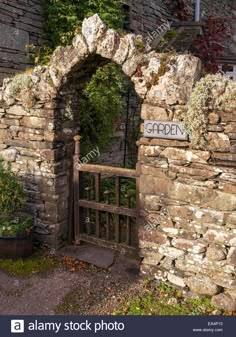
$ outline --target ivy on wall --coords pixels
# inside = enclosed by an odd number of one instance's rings
[[[111,28],[113,28],[118,31],[122,30],[124,18],[123,5],[123,0],[50,0],[46,0],[44,3],[46,18],[45,32],[50,39],[50,45],[54,48],[59,45],[65,45],[70,44],[74,36],[80,28],[85,17],[89,17],[97,13],[98,13],[102,20]]]
[[[85,153],[91,150],[95,144],[98,146],[101,151],[107,148],[107,146],[111,144],[112,136],[114,135],[115,129],[114,122],[118,119],[122,112],[123,108],[123,101],[120,94],[126,90],[127,82],[124,74],[118,65],[111,63],[109,63],[102,67],[98,68],[96,72],[92,77],[83,90],[82,96],[79,101],[80,107],[80,124],[82,139],[82,152]]]
[[[114,123],[122,112],[122,101],[121,93],[125,87],[125,76],[119,67],[112,63],[99,68],[98,70],[86,84],[79,101],[80,118],[80,122],[82,141],[82,152],[90,151],[94,146],[98,146],[101,150],[111,143],[111,138],[114,133]],[[45,36],[49,42],[36,52],[33,46],[30,51],[34,57],[35,63],[47,63],[50,59],[50,55],[57,46],[65,46],[71,43],[75,35],[81,31],[83,19],[98,13],[105,24],[119,32],[123,30],[124,15],[123,0],[44,0],[44,6],[46,18],[46,23],[44,28]]]

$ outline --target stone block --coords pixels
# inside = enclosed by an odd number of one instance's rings
[[[221,290],[221,288],[214,283],[209,277],[201,275],[195,275],[197,276],[193,276],[185,280],[187,285],[194,294],[209,296],[212,296],[218,294]]]
[[[227,311],[236,311],[236,299],[232,298],[229,294],[225,293],[221,293],[213,297],[211,302],[215,307],[223,309]]]
[[[124,38],[120,38],[119,41],[119,46],[116,51],[113,57],[113,61],[118,64],[121,65],[125,62],[128,56],[129,52],[129,39],[125,36]]]
[[[206,164],[210,157],[210,153],[207,151],[187,150],[171,148],[166,148],[161,154],[162,157],[165,157],[169,159],[175,160],[179,160],[196,163],[202,163]]]
[[[0,157],[1,157],[6,161],[10,162],[14,162],[16,159],[18,152],[15,148],[10,148],[8,149],[7,149],[0,151]]]
[[[139,153],[140,156],[157,157],[161,154],[162,149],[158,146],[153,146],[155,145],[151,146],[150,145],[148,146],[141,146]],[[153,172],[155,169],[157,168],[153,168]],[[151,168],[150,169],[151,171]]]
[[[207,145],[207,149],[211,151],[220,152],[230,152],[230,141],[228,135],[226,135],[223,133],[209,132],[206,138],[208,143]]]
[[[186,282],[185,282],[184,278],[183,278],[171,273],[170,274],[169,272],[167,277],[168,281],[176,286],[181,287],[179,288],[184,288],[186,286]]]
[[[161,254],[171,258],[176,259],[184,255],[184,251],[182,250],[171,247],[165,246],[160,246],[159,251]]]
[[[112,29],[108,29],[105,34],[101,42],[98,44],[97,49],[97,54],[98,54],[105,58],[112,59],[113,54],[114,54],[119,43],[120,38],[117,32],[116,32]]]
[[[142,62],[143,56],[138,54],[136,55],[131,56],[133,57],[127,59],[122,66],[122,69],[125,74],[130,77],[132,77],[136,71],[139,65]]]
[[[153,242],[159,244],[157,245],[161,245],[169,243],[168,238],[166,234],[159,231],[157,230],[159,229],[152,230],[148,230],[144,228],[145,229],[139,229],[139,239],[143,241]]]
[[[12,106],[7,110],[7,114],[10,115],[15,115],[14,119],[15,118],[18,118],[15,116],[19,116],[19,117],[27,115],[27,112],[22,106],[18,105],[14,105]]]
[[[225,251],[219,246],[215,245],[211,244],[213,245],[210,245],[208,249],[207,248],[206,256],[208,260],[213,261],[220,261],[225,259],[226,257]]]
[[[174,238],[171,242],[172,246],[173,246],[176,248],[186,251],[198,254],[206,251],[207,244],[205,243],[200,242],[196,240],[189,240],[177,238]]]
[[[217,243],[223,245],[229,245],[231,240],[235,238],[236,234],[236,233],[235,233],[231,231],[216,230],[212,229],[208,229],[208,230],[204,236],[203,236],[206,241],[213,243],[211,242]]]
[[[208,116],[208,120],[210,124],[218,124],[219,120],[220,120],[220,116],[216,113],[210,113]]]
[[[36,141],[43,141],[44,138],[43,135],[31,134],[32,133],[20,132],[18,134],[18,138],[23,139],[21,140]]]
[[[0,47],[9,49],[25,51],[25,46],[29,44],[29,34],[26,30],[17,29],[9,25],[6,25],[2,23],[0,23],[1,38],[0,43]]]
[[[201,69],[201,65],[199,59],[193,57],[189,55],[178,55],[180,56],[173,57],[170,62],[173,62],[171,67],[166,71],[164,75],[160,77],[157,85],[153,85],[147,95],[147,101],[148,103],[161,106],[163,104],[173,105],[176,104],[186,104],[188,101],[195,83],[200,77]]]
[[[153,242],[146,241],[140,240],[139,241],[139,248],[144,249],[155,250],[159,251],[158,250],[160,246],[160,244]]]
[[[141,114],[141,118],[145,120],[153,120],[164,121],[168,121],[169,119],[166,109],[164,108],[159,107],[150,105],[151,104],[143,104],[142,107]]]
[[[163,257],[163,255],[157,252],[150,252],[147,254],[141,254],[141,256],[143,256],[142,264],[146,265],[150,265],[157,266],[162,259]]]
[[[229,124],[224,128],[225,133],[236,133],[236,121],[234,124],[233,122]]]
[[[7,139],[11,139],[12,138],[11,134],[8,130],[4,129],[1,129],[0,134],[0,139],[4,139],[3,140]]]
[[[226,122],[236,122],[236,113],[221,112],[221,114],[220,112],[221,121],[225,123]]]
[[[229,250],[229,252],[227,258],[228,263],[232,265],[236,266],[236,249],[235,247],[231,247]]]
[[[77,51],[81,57],[86,57],[84,56],[88,55],[88,46],[83,36],[84,35],[79,34],[75,36],[72,42],[72,44]]]
[[[187,185],[186,183],[174,182],[168,182],[168,185],[163,186],[164,190],[164,193],[167,193],[168,197],[176,200],[188,202],[197,206],[200,207],[216,209],[218,211],[231,211],[235,210],[236,206],[236,195],[231,194],[211,189],[212,188]],[[149,194],[154,194],[153,192]]]
[[[33,117],[23,117],[23,118],[20,123],[23,126],[37,129],[44,129],[46,126],[46,120],[45,118],[41,118],[32,116]]]
[[[98,42],[102,37],[106,31],[107,29],[106,25],[104,24],[98,15],[99,14],[96,14],[91,17],[87,19],[84,19],[82,26],[82,33],[86,40],[86,42],[89,48],[89,52],[92,53],[96,51]]]
[[[144,194],[153,195],[157,194],[166,193],[171,189],[172,184],[170,180],[166,177],[159,178],[155,177],[153,177],[150,175],[141,175],[140,180],[140,193]]]

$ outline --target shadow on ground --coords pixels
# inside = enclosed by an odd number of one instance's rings
[[[82,315],[89,314],[93,315],[100,314],[111,314],[115,310],[119,310],[122,302],[135,295],[142,286],[141,280],[138,274],[138,263],[123,256],[116,256],[114,263],[108,270],[89,265],[74,272],[72,272],[60,266],[44,274],[36,274],[26,278],[8,275],[6,272],[0,271],[0,315],[39,315],[62,314],[73,314]]]

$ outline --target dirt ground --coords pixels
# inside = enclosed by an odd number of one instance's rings
[[[142,281],[139,276],[136,264],[131,261],[126,261],[120,257],[109,270],[100,269],[91,265],[74,273],[62,268],[57,268],[43,275],[42,274],[36,275],[26,278],[18,278],[7,275],[5,272],[0,271],[0,315],[43,315],[66,314],[75,314],[79,315],[90,314],[111,314],[116,310],[120,309],[122,302],[137,293],[142,286]]]

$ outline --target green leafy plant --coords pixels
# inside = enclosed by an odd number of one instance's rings
[[[15,173],[12,172],[10,163],[4,163],[2,159],[0,159],[0,215],[0,236],[5,237],[21,237],[26,235],[30,233],[32,228],[32,217],[28,215],[19,212],[22,208],[26,201],[24,192],[23,187]]]
[[[90,151],[95,145],[101,150],[105,149],[110,143],[115,130],[114,123],[119,117],[122,112],[123,107],[122,102],[121,92],[125,90],[125,76],[119,67],[112,63],[110,63],[102,67],[98,68],[96,72],[92,77],[85,87],[79,103],[80,107],[80,121],[82,140],[82,144],[83,152],[86,153]]]
[[[0,211],[1,213],[10,214],[18,211],[24,206],[25,202],[25,196],[22,185],[19,181],[19,180],[15,173],[12,172],[10,163],[4,163],[3,159],[0,159]]]
[[[81,27],[83,19],[91,16],[97,13],[108,26],[116,30],[121,31],[123,27],[124,16],[123,5],[123,0],[112,0],[114,1],[106,0],[46,0],[44,4],[46,19],[45,32],[47,37],[50,37],[50,44],[53,49],[59,45],[66,45],[70,43],[75,35]]]
[[[120,115],[122,111],[122,101],[121,92],[124,88],[125,78],[120,68],[114,64],[108,64],[97,69],[96,73],[88,81],[84,89],[79,103],[80,107],[80,119],[82,142],[83,140],[82,152],[85,154],[91,150],[94,146],[98,146],[102,150],[108,147],[111,143],[111,139],[115,131],[114,123]],[[105,24],[119,32],[122,32],[124,19],[123,0],[118,0],[46,0],[44,4],[46,23],[44,27],[44,34],[47,41],[42,48],[37,48],[33,45],[28,45],[28,50],[29,56],[33,59],[35,64],[46,64],[50,61],[50,56],[57,46],[65,46],[71,43],[75,35],[81,32],[82,23],[84,19],[97,13]]]
[[[123,304],[123,308],[118,310],[113,313],[116,315],[160,315],[211,315],[216,308],[211,305],[210,299],[206,297],[196,298],[195,299],[189,298],[184,298],[180,291],[168,285],[162,283],[159,287],[153,287],[148,283],[141,293],[131,299],[125,300]]]
[[[31,89],[33,84],[32,81],[32,69],[28,69],[21,73],[18,73],[12,80],[10,84],[9,90],[9,94],[13,97],[16,98],[18,95],[27,107],[31,107],[35,102],[35,97],[32,93]]]
[[[63,261],[55,256],[51,256],[47,250],[39,250],[35,251],[31,257],[15,259],[0,259],[0,269],[12,276],[25,278],[33,275],[40,274],[44,274],[49,272],[53,270],[58,267],[63,267]]]
[[[208,75],[202,78],[196,85],[191,95],[188,105],[188,109],[187,113],[183,117],[186,129],[191,136],[191,142],[193,148],[204,149],[206,142],[207,129],[208,119],[208,114],[213,110],[223,110],[227,108],[235,108],[236,87],[235,83],[226,77],[219,74],[216,75]]]
[[[32,217],[28,215],[26,215],[20,214],[22,215],[18,215],[0,218],[0,236],[5,237],[25,237],[25,235],[30,234],[32,229]]]

